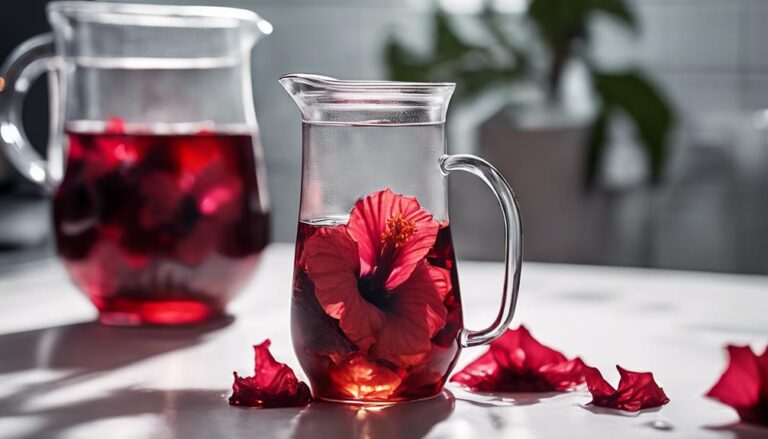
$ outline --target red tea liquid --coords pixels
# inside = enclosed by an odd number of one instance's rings
[[[103,130],[68,130],[69,147],[64,179],[55,195],[53,208],[55,233],[58,252],[73,281],[96,305],[103,323],[125,325],[152,324],[188,324],[200,322],[221,315],[226,304],[250,277],[268,240],[268,215],[260,195],[252,134],[203,131],[193,134],[157,134],[144,129],[108,126]]]
[[[329,316],[320,305],[316,297],[314,284],[299,263],[306,241],[323,226],[300,222],[298,227],[291,315],[293,344],[297,357],[313,388],[313,395],[317,398],[332,400],[383,403],[427,398],[440,393],[458,357],[459,352],[458,335],[463,326],[457,270],[450,229],[447,225],[440,228],[434,245],[426,259],[431,265],[449,270],[452,286],[443,303],[447,311],[446,325],[431,339],[431,349],[413,365],[398,365],[370,354],[362,354],[339,327],[339,321]],[[342,374],[339,368],[348,363],[350,357],[361,359],[357,367],[346,367]]]

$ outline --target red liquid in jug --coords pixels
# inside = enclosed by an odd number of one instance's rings
[[[268,215],[260,200],[253,135],[246,132],[201,131],[193,134],[159,134],[146,129],[129,129],[114,121],[101,130],[68,129],[69,145],[64,178],[54,197],[54,224],[58,253],[75,284],[88,296],[98,309],[103,323],[124,325],[147,324],[187,324],[200,322],[222,314],[226,304],[250,277],[268,240]]]
[[[383,403],[427,398],[439,394],[459,355],[458,335],[463,326],[463,322],[455,257],[449,227],[445,224],[439,229],[435,242],[426,259],[430,265],[447,270],[450,274],[451,286],[442,303],[446,311],[445,325],[429,340],[429,347],[423,353],[400,361],[382,357],[377,351],[375,344],[366,351],[362,350],[351,341],[340,327],[340,321],[330,316],[320,304],[316,296],[314,284],[300,262],[308,240],[323,227],[302,222],[298,226],[292,304],[292,330],[293,344],[298,358],[312,385],[314,397],[331,400]],[[366,291],[367,287],[361,279],[359,293],[369,302],[386,311],[386,297],[376,297],[377,292]],[[415,317],[427,318],[426,308],[423,315]]]

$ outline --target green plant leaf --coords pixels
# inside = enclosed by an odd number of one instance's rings
[[[633,30],[637,28],[637,22],[634,14],[626,0],[532,0],[529,4],[527,14],[536,26],[541,36],[551,48],[572,44],[579,39],[588,40],[587,30],[590,20],[597,14],[602,13],[621,22]]]
[[[607,131],[609,120],[609,109],[606,107],[602,107],[589,130],[586,147],[587,153],[585,160],[585,187],[589,189],[593,188],[596,182],[597,176],[601,167],[607,140]]]
[[[434,16],[435,28],[432,52],[426,56],[420,56],[391,37],[385,46],[384,58],[389,70],[389,77],[395,80],[406,81],[424,81],[428,82],[457,81],[457,89],[453,100],[458,101],[471,98],[487,90],[502,84],[508,84],[518,79],[523,73],[524,63],[511,64],[507,61],[501,61],[494,53],[493,47],[475,45],[464,42],[456,31],[445,13],[437,10]],[[518,54],[513,54],[512,59],[517,60],[523,57],[517,58]]]
[[[638,26],[634,13],[624,0],[590,0],[589,9],[594,12],[602,12],[623,23],[632,30],[636,30]]]
[[[645,75],[638,71],[631,70],[617,73],[608,73],[592,72],[593,84],[605,108],[621,110],[627,115],[643,145],[649,158],[649,167],[652,182],[657,183],[661,180],[664,165],[667,154],[667,146],[668,138],[675,121],[674,111],[663,96]]]
[[[451,25],[447,14],[438,8],[435,15],[435,32],[434,51],[438,59],[449,59],[462,56],[477,49],[476,48],[463,42]]]
[[[407,48],[403,46],[395,39],[390,37],[385,46],[384,55],[385,63],[388,68],[389,77],[394,80],[414,82],[427,81],[429,74],[429,64],[421,60]]]
[[[527,14],[537,28],[539,33],[551,50],[562,45],[570,45],[575,40],[585,35],[586,24],[588,19],[589,3],[593,0],[532,0],[529,4]]]

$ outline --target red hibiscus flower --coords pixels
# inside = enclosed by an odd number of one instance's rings
[[[569,390],[583,383],[587,367],[579,357],[569,360],[561,353],[539,343],[523,325],[515,330],[509,330],[498,339],[492,342],[488,351],[451,378],[451,380],[475,391],[494,392],[540,392]]]
[[[269,351],[270,341],[266,339],[263,343],[254,346],[255,356],[255,364],[254,377],[241,377],[234,371],[233,393],[229,399],[230,405],[244,406],[262,408],[291,407],[304,406],[312,400],[309,388],[305,383],[299,381],[290,367],[275,360]]]
[[[447,312],[443,302],[451,287],[449,271],[429,264],[425,258],[435,242],[439,226],[430,213],[422,209],[416,199],[395,194],[388,189],[373,194],[357,202],[350,214],[348,225],[321,229],[308,239],[300,262],[315,285],[315,293],[319,303],[328,315],[339,320],[339,326],[348,339],[362,351],[398,364],[412,364],[419,361],[431,348],[430,340],[445,325]]]
[[[603,377],[597,368],[590,368],[586,375],[586,380],[588,388],[593,397],[592,405],[634,412],[644,409],[658,407],[668,403],[669,399],[655,381],[652,372],[635,372],[629,371],[617,365],[620,376],[619,389],[614,389]]]
[[[768,346],[761,356],[757,356],[748,346],[736,346],[731,345],[727,346],[729,356],[729,365],[718,381],[707,394],[708,397],[716,399],[736,409],[741,419],[746,422],[768,425]]]

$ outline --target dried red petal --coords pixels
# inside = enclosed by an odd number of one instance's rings
[[[254,346],[255,356],[255,364],[254,377],[241,377],[234,371],[233,393],[228,402],[233,405],[261,408],[294,407],[303,406],[311,402],[311,394],[309,388],[305,383],[298,380],[292,369],[285,364],[277,362],[269,351],[270,340],[266,340],[262,343]]]
[[[635,372],[629,371],[617,365],[617,369],[621,375],[618,389],[614,389],[603,377],[597,368],[590,368],[586,375],[587,386],[593,398],[591,403],[597,406],[634,412],[645,409],[658,407],[668,403],[669,399],[655,381],[652,372]]]
[[[515,391],[509,390],[511,381],[506,375],[506,371],[503,371],[490,352],[486,352],[471,363],[462,370],[451,377],[450,381],[457,383],[471,390],[483,392],[506,391]]]
[[[742,420],[746,422],[768,425],[768,347],[761,356],[757,356],[748,346],[738,346],[728,345],[727,349],[729,356],[729,365],[718,381],[707,394],[708,397],[716,399],[734,408]]]
[[[566,391],[583,383],[585,374],[588,368],[580,358],[569,360],[561,353],[539,343],[523,325],[515,330],[509,330],[501,337],[492,343],[488,351],[451,378],[451,380],[475,391],[496,392],[533,392]]]

